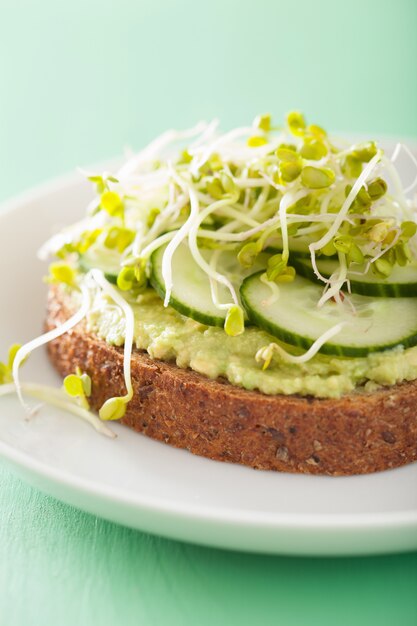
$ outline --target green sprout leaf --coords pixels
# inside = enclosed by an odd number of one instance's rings
[[[269,114],[265,114],[257,117],[255,121],[256,126],[261,130],[265,132],[269,132],[272,128],[271,123],[272,125],[271,115]]]
[[[150,209],[150,210],[147,217],[146,222],[147,227],[150,228],[152,227],[156,219],[160,213],[160,209],[155,207],[155,208]]]
[[[398,243],[394,248],[395,256],[395,260],[398,265],[402,267],[406,265],[412,261],[412,256],[411,251],[407,243]]]
[[[244,268],[248,268],[252,267],[257,257],[261,251],[261,245],[257,242],[249,242],[242,247],[237,256],[238,261]]]
[[[280,283],[278,282],[292,282],[296,276],[296,272],[294,268],[287,265],[287,261],[282,254],[277,254],[272,256],[268,259],[266,275],[268,281]]]
[[[124,227],[114,226],[109,229],[104,244],[107,248],[112,249],[117,249],[119,253],[122,253],[133,241],[135,237],[135,232],[132,230]]]
[[[235,184],[232,178],[225,173],[222,172],[208,179],[206,185],[207,191],[215,200],[219,200],[229,198],[237,201],[239,194],[239,190]]]
[[[116,420],[120,419],[125,415],[126,411],[126,399],[122,397],[114,397],[107,400],[102,406],[99,411],[99,415],[101,419],[107,421],[112,420]]]
[[[92,380],[86,373],[82,373],[80,369],[77,366],[75,374],[70,374],[64,378],[63,385],[64,390],[69,396],[78,399],[78,404],[84,408],[89,409],[89,403],[87,399],[91,394]]]
[[[384,196],[387,191],[388,187],[387,183],[381,178],[379,177],[369,182],[367,191],[372,201],[375,201],[379,199]]]
[[[370,142],[366,142],[356,145],[354,150],[352,153],[359,161],[364,162],[368,162],[376,155],[377,151],[377,147],[375,142],[371,141]]]
[[[132,289],[135,282],[135,272],[133,267],[123,267],[119,273],[117,279],[117,285],[121,291],[127,291]]]
[[[106,187],[106,183],[101,175],[93,175],[86,178],[91,182],[95,184],[97,193],[101,194],[105,191]]]
[[[122,216],[124,211],[124,205],[122,200],[118,193],[111,191],[104,191],[101,196],[100,203],[100,207],[105,211],[112,217],[117,216]]]
[[[283,144],[276,149],[276,155],[280,161],[291,162],[300,162],[300,156],[294,147],[287,146]]]
[[[247,143],[248,147],[252,147],[253,148],[262,146],[268,143],[266,138],[262,136],[253,136],[249,138],[248,137]]]
[[[294,111],[287,114],[287,123],[290,131],[293,135],[298,136],[303,136],[305,133],[306,125],[304,117],[301,112]]]
[[[272,282],[284,271],[287,265],[286,261],[281,254],[277,254],[272,256],[268,259],[267,268],[267,279]]]
[[[335,175],[334,171],[328,168],[318,168],[311,166],[307,166],[302,169],[301,176],[301,181],[304,186],[311,189],[321,189],[326,188],[333,184],[335,180]]]
[[[350,207],[350,212],[364,212],[369,210],[372,203],[372,199],[367,190],[364,186],[362,186],[356,196]],[[352,189],[352,185],[348,184],[345,188],[345,196],[347,197]]]
[[[291,282],[295,279],[296,273],[296,271],[294,267],[290,266],[286,266],[281,272],[280,274],[275,277],[275,282],[278,283],[287,283]]]
[[[383,257],[381,257],[373,263],[373,267],[376,274],[383,278],[389,277],[393,269],[393,265],[390,261]]]
[[[84,254],[96,241],[98,237],[102,232],[102,229],[95,229],[90,231],[86,231],[81,235],[79,240],[75,247],[75,251],[79,252],[80,254]]]
[[[76,397],[84,395],[84,391],[82,382],[78,375],[72,374],[65,377],[63,382],[66,393],[72,397]]]
[[[348,254],[351,250],[353,243],[353,238],[349,235],[337,235],[333,240],[333,244],[336,250],[344,254]]]
[[[57,284],[65,284],[68,286],[72,287],[76,286],[76,279],[77,275],[75,270],[68,263],[62,262],[56,262],[49,265],[49,276],[45,280],[50,283]]]
[[[391,227],[389,223],[382,221],[372,226],[367,233],[367,238],[375,243],[379,243],[383,242],[386,238]]]
[[[17,353],[21,346],[20,344],[14,344],[9,348],[8,355],[8,359],[6,363],[0,362],[0,385],[2,384],[11,383],[13,380],[12,369],[13,371],[13,364]]]
[[[226,334],[233,337],[242,334],[244,331],[244,318],[243,311],[241,307],[237,305],[232,305],[228,311],[225,322],[224,327]]]
[[[298,161],[284,161],[280,162],[279,167],[280,174],[282,181],[287,182],[292,182],[298,178],[301,173],[302,169],[302,163],[300,158]]]
[[[326,156],[328,151],[326,146],[323,141],[315,139],[309,139],[305,141],[300,151],[302,158],[309,160],[319,160]]]
[[[178,163],[181,164],[190,164],[193,158],[191,154],[186,150],[183,150],[180,156]]]
[[[318,140],[322,140],[326,138],[327,134],[325,130],[321,127],[313,124],[314,125],[309,125],[307,129],[308,133],[313,137]]]
[[[219,178],[220,177],[213,177],[207,181],[207,191],[214,199],[219,200],[223,198],[224,196],[224,190],[221,182]]]
[[[365,260],[364,254],[363,254],[361,248],[360,250],[359,246],[354,243],[352,243],[348,252],[348,261],[349,263],[353,263],[362,264]]]
[[[9,373],[9,370],[6,364],[2,362],[0,362],[0,385],[6,384],[7,383],[12,382],[12,378],[11,380]]]
[[[146,261],[140,258],[134,266],[125,266],[120,271],[117,278],[117,285],[121,291],[128,291],[132,290],[136,295],[144,291],[147,285],[146,266]]]
[[[403,240],[407,241],[413,237],[416,234],[417,230],[417,225],[415,222],[409,221],[404,221],[401,225],[401,236]]]
[[[348,154],[342,162],[341,166],[342,172],[347,178],[353,178],[355,179],[359,177],[362,171],[362,161],[358,158],[352,154]]]
[[[331,256],[335,255],[336,251],[336,249],[333,240],[331,240],[322,248],[321,248],[320,252],[325,256]]]

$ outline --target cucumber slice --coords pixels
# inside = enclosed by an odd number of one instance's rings
[[[194,260],[187,244],[183,243],[176,250],[172,259],[172,266],[173,286],[169,305],[182,314],[204,324],[214,326],[224,326],[227,310],[220,310],[213,304],[209,278]],[[255,269],[246,270],[241,267],[236,258],[236,253],[230,252],[224,252],[221,256],[221,264],[218,268],[219,272],[228,276],[238,293],[240,285],[244,277],[252,273]],[[157,249],[151,256],[151,271],[150,282],[161,298],[165,299],[165,285],[162,274],[162,260],[167,244]],[[231,301],[230,292],[224,285],[218,284],[218,298],[220,302],[226,303]],[[255,270],[266,266],[266,255],[259,255]]]
[[[121,262],[121,256],[117,253],[110,250],[105,255],[102,250],[97,252],[91,247],[86,253],[80,256],[79,261],[79,266],[82,271],[87,272],[92,269],[95,268],[102,270],[106,279],[113,284],[117,284],[117,278],[121,268],[120,264]]]
[[[395,266],[390,276],[386,279],[377,278],[370,270],[367,274],[359,275],[351,272],[347,274],[350,281],[351,292],[365,296],[394,298],[403,297],[417,297],[417,263],[415,262],[403,267]],[[291,259],[291,263],[295,268],[297,273],[313,281],[318,281],[314,273],[309,259],[298,256]],[[323,276],[327,278],[331,276],[338,266],[338,262],[330,258],[316,260],[318,269]],[[360,266],[356,271],[361,271]],[[345,284],[344,288],[346,291],[347,287]]]
[[[319,352],[343,356],[354,357],[365,356],[370,353],[387,350],[399,345],[406,347],[417,345],[417,299],[403,298],[368,298],[357,294],[350,298],[357,312],[355,313],[347,306],[343,308],[332,301],[326,303],[320,308],[316,307],[322,292],[322,286],[297,276],[293,282],[280,284],[278,300],[272,301],[270,288],[260,280],[262,272],[258,272],[245,279],[240,290],[242,302],[252,322],[272,335],[289,344],[307,349],[324,333],[339,322],[346,322],[346,326],[328,343],[322,346]]]

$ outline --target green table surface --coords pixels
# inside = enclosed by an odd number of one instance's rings
[[[225,128],[250,121],[259,112],[271,111],[278,120],[288,109],[299,108],[313,121],[333,129],[375,134],[417,137],[417,86],[415,64],[417,56],[417,3],[413,0],[292,1],[198,0],[71,0],[0,0],[0,200],[8,198],[31,186],[66,171],[119,154],[127,144],[137,148],[168,127],[188,127],[201,118],[220,117]],[[317,625],[417,625],[417,553],[373,558],[315,559],[249,555],[196,547],[146,535],[84,514],[26,486],[0,463],[0,625],[129,625],[248,624]]]

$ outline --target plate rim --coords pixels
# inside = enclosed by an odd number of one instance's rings
[[[156,497],[128,495],[119,492],[113,487],[97,485],[92,481],[78,477],[57,468],[52,469],[46,464],[0,440],[0,455],[10,462],[29,470],[55,484],[77,489],[87,495],[98,496],[104,500],[115,502],[131,508],[157,512],[161,514],[197,521],[206,521],[251,527],[262,527],[280,530],[315,530],[320,531],[334,529],[345,530],[385,528],[394,529],[417,528],[417,511],[400,511],[381,513],[332,514],[274,513],[223,509],[217,508],[215,513],[210,507],[186,505]]]
[[[54,468],[5,442],[0,440],[0,456],[10,463],[46,480],[50,484],[66,487],[100,499],[102,501],[120,504],[131,510],[153,512],[166,517],[173,517],[199,523],[209,523],[214,526],[223,525],[243,527],[254,530],[265,529],[283,531],[321,533],[328,530],[340,532],[361,530],[365,532],[378,529],[395,530],[417,530],[417,510],[388,511],[381,513],[310,513],[282,513],[262,512],[218,507],[214,510],[209,506],[180,503],[170,499],[118,492],[115,487],[96,484],[94,481],[76,476],[65,470]],[[15,196],[0,203],[0,220],[6,219],[9,214],[18,210],[29,202],[38,200],[45,195],[52,194],[81,183],[79,174],[76,170],[59,176],[28,189]],[[111,166],[120,161],[119,157],[105,161],[90,167],[94,169]],[[412,148],[417,150],[417,140],[413,138],[404,139]],[[379,135],[380,140],[392,143],[399,141],[392,137]]]

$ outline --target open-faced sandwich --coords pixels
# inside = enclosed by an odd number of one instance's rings
[[[46,334],[12,353],[0,373],[5,392],[15,388],[21,398],[27,393],[68,408],[108,433],[103,421],[117,420],[151,437],[203,456],[264,469],[334,475],[365,473],[396,467],[417,460],[417,267],[416,208],[404,190],[393,162],[402,148],[412,160],[414,156],[402,146],[389,158],[374,141],[351,144],[331,137],[319,126],[307,125],[301,113],[292,112],[283,127],[274,127],[269,115],[257,118],[253,125],[220,135],[216,122],[199,125],[188,132],[167,132],[138,154],[130,157],[118,172],[87,175],[98,191],[83,220],[55,235],[41,250],[41,257],[58,257],[50,266]],[[33,348],[47,343],[51,361],[65,379],[63,390],[49,390],[19,382],[19,366]]]

